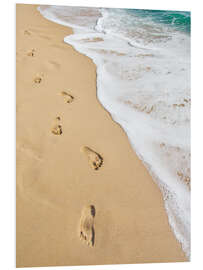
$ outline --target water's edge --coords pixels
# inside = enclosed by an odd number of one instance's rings
[[[139,148],[135,147],[134,141],[135,137],[134,136],[129,129],[128,125],[126,125],[126,120],[118,117],[114,106],[108,104],[112,101],[107,101],[109,93],[105,94],[102,91],[106,85],[104,83],[104,78],[101,74],[105,73],[107,70],[103,70],[102,61],[95,57],[91,57],[91,56],[87,48],[84,48],[84,42],[80,44],[80,40],[86,36],[81,34],[80,27],[76,28],[74,24],[68,23],[55,17],[51,17],[50,14],[48,15],[38,8],[38,9],[43,16],[49,20],[53,21],[56,23],[66,26],[71,27],[74,33],[71,35],[64,38],[64,42],[69,44],[76,50],[90,58],[94,62],[96,66],[97,90],[97,98],[100,103],[103,107],[108,113],[111,117],[113,121],[117,123],[124,131],[128,138],[131,145],[133,149],[141,160],[149,172],[153,179],[159,187],[162,193],[164,201],[165,208],[167,212],[170,225],[177,239],[182,245],[183,250],[188,258],[190,257],[190,245],[188,235],[189,234],[188,229],[190,226],[188,222],[188,217],[180,207],[176,201],[170,200],[171,195],[177,197],[170,189],[165,182],[164,183],[153,168],[150,161],[143,157],[142,152]],[[87,38],[91,38],[95,36],[99,39],[104,39],[106,34],[104,31],[99,33],[98,35],[98,30],[100,22],[103,18],[99,18],[96,22],[96,24],[89,33],[85,33]],[[183,187],[176,183],[172,183],[173,188],[181,189],[187,195],[187,188]],[[128,45],[135,46],[136,48],[136,44],[131,43],[127,38],[122,40],[128,43]],[[185,217],[186,223],[182,223],[181,214]],[[137,120],[142,121],[142,116]],[[186,198],[186,203],[188,206],[188,201]],[[170,173],[167,177],[171,178]],[[180,200],[183,198],[181,197],[176,200]],[[121,104],[121,111],[123,108]],[[85,30],[81,27],[82,31]]]

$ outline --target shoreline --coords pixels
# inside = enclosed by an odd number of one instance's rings
[[[73,47],[64,43],[63,38],[73,32],[70,28],[48,21],[36,9],[37,5],[29,5],[17,4],[17,55],[16,59],[17,81],[17,194],[17,227],[16,231],[17,243],[17,267],[77,265],[128,263],[163,262],[187,261],[182,250],[169,225],[161,193],[159,189],[145,167],[136,155],[129,142],[126,134],[120,126],[112,120],[110,113],[106,111],[97,99],[96,86],[96,67],[90,58],[77,52]],[[88,204],[94,204],[96,209],[95,222],[95,245],[92,249],[80,241],[77,232],[77,228],[82,208]],[[104,161],[99,171],[93,171],[80,149],[85,144],[103,156]],[[50,132],[54,119],[60,116],[63,132],[61,136],[55,136]],[[63,98],[58,94],[62,91],[69,91],[74,98],[72,104],[65,104]],[[32,80],[40,76],[41,81],[37,86]],[[33,55],[28,55],[33,48]]]

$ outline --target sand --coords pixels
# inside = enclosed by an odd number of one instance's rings
[[[119,125],[114,122],[109,114],[98,101],[96,95],[96,68],[93,62],[86,56],[80,54],[71,47],[63,42],[64,37],[72,33],[71,29],[51,22],[42,17],[36,9],[37,5],[28,5],[18,4],[16,10],[17,21],[16,26],[16,74],[17,146],[17,169],[16,198],[17,202],[16,217],[16,267],[79,265],[187,261],[187,260],[169,225],[161,193],[159,189],[148,172],[131,147],[126,135]]]

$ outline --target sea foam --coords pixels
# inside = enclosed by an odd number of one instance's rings
[[[126,133],[133,148],[145,165],[162,192],[168,219],[176,237],[181,244],[186,256],[190,257],[190,101],[190,36],[182,22],[188,21],[188,14],[179,12],[154,12],[138,10],[112,9],[77,7],[47,6],[40,6],[38,9],[43,16],[52,21],[73,28],[74,34],[65,37],[64,41],[73,46],[76,50],[92,59],[97,67],[97,97],[106,110],[110,112],[113,120],[120,124]]]

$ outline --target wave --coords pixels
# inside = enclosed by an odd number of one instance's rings
[[[43,16],[57,23],[73,28],[74,34],[64,38],[65,42],[71,45],[78,51],[90,57],[97,66],[97,97],[106,110],[110,112],[113,120],[120,124],[126,133],[133,148],[145,165],[158,185],[162,193],[169,222],[177,239],[181,243],[186,256],[190,257],[190,105],[191,101],[190,96],[190,12],[116,9],[79,7],[45,6],[40,6],[38,9]]]

